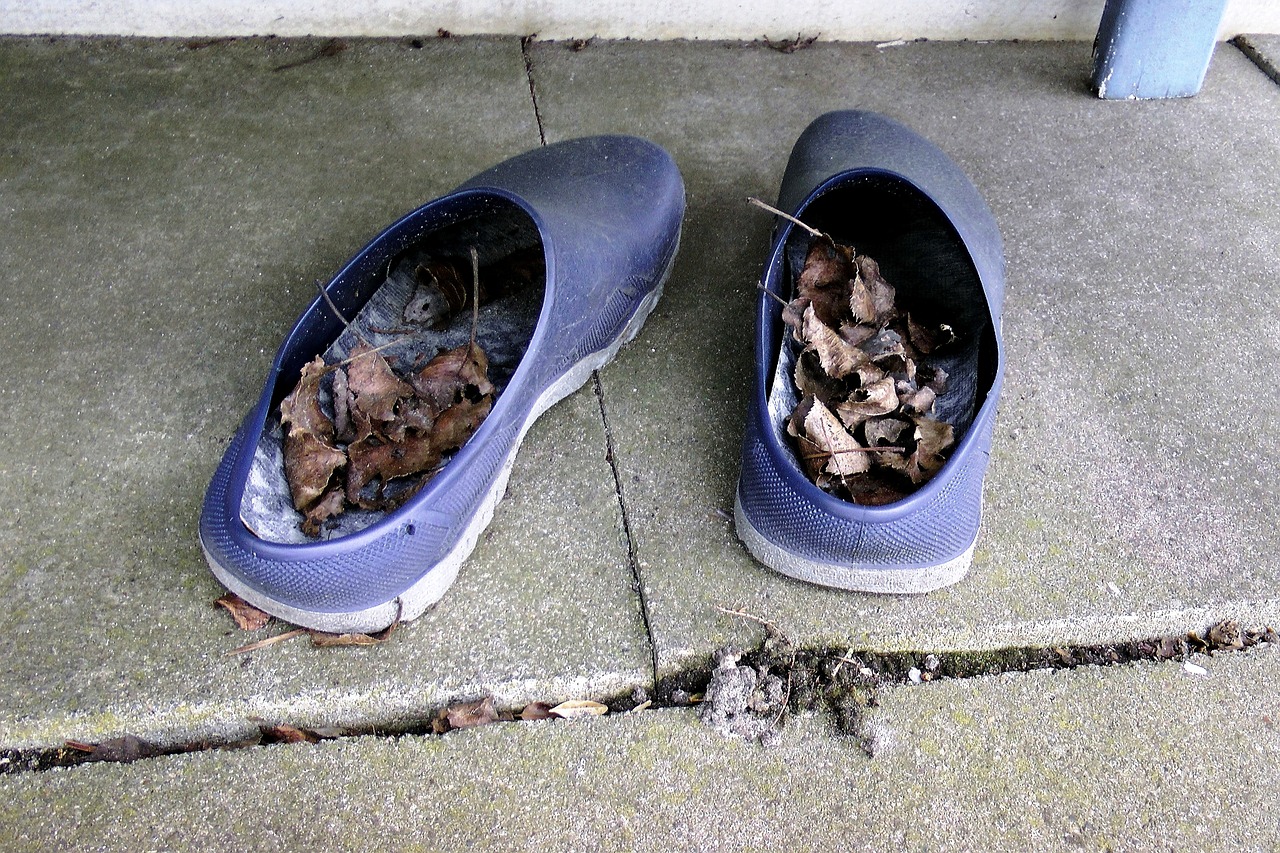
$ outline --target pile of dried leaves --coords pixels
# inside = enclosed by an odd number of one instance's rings
[[[434,260],[416,267],[417,286],[403,313],[404,329],[393,330],[409,336],[428,326],[438,328],[466,307],[473,311],[471,340],[465,345],[440,352],[423,366],[397,372],[378,349],[363,341],[340,364],[328,365],[320,355],[303,367],[298,384],[279,406],[284,435],[284,470],[295,508],[304,515],[300,527],[307,536],[318,537],[325,522],[353,507],[370,510],[391,510],[403,504],[436,474],[448,456],[464,444],[489,414],[495,397],[487,355],[475,340],[478,304],[524,286],[543,273],[541,250],[520,250],[481,271],[472,252],[472,287],[467,288],[465,267],[455,259]],[[332,418],[321,404],[322,390],[332,399]],[[328,374],[333,376],[327,389],[321,383]]]
[[[879,505],[898,501],[929,480],[941,468],[955,440],[952,425],[932,417],[936,398],[945,392],[948,374],[928,360],[954,345],[957,337],[949,325],[927,326],[899,307],[894,287],[882,277],[877,262],[817,231],[796,284],[797,297],[785,307],[782,317],[803,349],[795,363],[794,380],[800,399],[787,424],[805,472],[816,485],[837,496],[863,505]]]
[[[489,382],[487,356],[477,344],[472,343],[439,353],[417,372],[399,375],[379,352],[367,344],[360,344],[345,362],[329,367],[320,355],[304,367],[297,387],[280,405],[281,422],[285,429],[284,455],[285,471],[294,505],[304,516],[301,528],[308,536],[317,537],[324,522],[344,512],[348,506],[382,510],[397,508],[428,481],[448,453],[459,449],[481,424],[492,406],[494,386]],[[323,375],[333,372],[332,393],[335,416],[331,420],[318,401]]]

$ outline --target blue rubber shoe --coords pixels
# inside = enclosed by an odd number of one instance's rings
[[[1003,353],[1000,329],[1004,283],[1003,245],[993,216],[974,185],[939,148],[899,123],[869,112],[843,111],[822,115],[807,128],[793,148],[780,190],[778,208],[876,260],[907,310],[953,326],[960,338],[942,365],[949,376],[946,392],[938,397],[934,416],[953,425],[957,441],[943,467],[914,493],[881,506],[864,506],[840,499],[813,485],[802,471],[785,425],[798,399],[791,376],[798,350],[784,325],[780,303],[761,292],[757,316],[757,368],[751,395],[735,509],[737,534],[757,560],[786,575],[827,586],[878,593],[922,593],[957,582],[968,572],[980,525],[983,486],[1003,371]],[[799,227],[783,222],[775,231],[762,285],[782,299],[789,299],[811,237]]]
[[[417,616],[443,595],[494,513],[525,432],[542,412],[577,388],[634,337],[657,302],[676,253],[684,207],[684,186],[672,158],[661,148],[635,137],[605,136],[573,140],[533,150],[479,174],[453,192],[410,213],[384,231],[347,263],[298,321],[277,354],[259,402],[237,431],[205,495],[199,536],[212,571],[225,586],[260,609],[300,626],[331,632],[372,632]],[[357,345],[379,346],[392,364],[416,364],[440,350],[467,344],[473,324],[470,306],[442,326],[405,335],[406,317],[423,304],[415,289],[422,263],[443,256],[465,257],[474,246],[482,266],[519,252],[537,259],[537,281],[480,307],[477,339],[488,355],[489,377],[497,391],[490,414],[438,473],[397,509],[355,509],[324,525],[317,540],[302,534],[283,471],[280,402],[297,385],[302,367],[321,354],[329,366],[343,360]]]

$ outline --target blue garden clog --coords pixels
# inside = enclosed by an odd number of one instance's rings
[[[260,609],[301,626],[331,632],[370,632],[416,617],[443,595],[489,521],[506,485],[518,446],[536,417],[583,383],[637,333],[658,299],[676,253],[684,207],[683,182],[671,157],[656,145],[634,137],[600,136],[554,144],[517,156],[476,176],[451,193],[411,212],[379,235],[344,266],[297,322],[277,354],[257,405],[242,423],[209,485],[200,522],[200,540],[212,571],[225,586]],[[351,393],[334,385],[355,368],[336,369],[375,349],[389,365],[415,369],[440,351],[471,352],[469,340],[483,348],[488,362],[483,419],[464,444],[441,456],[431,475],[393,501],[364,500],[365,476],[330,491],[339,505],[347,495],[357,503],[340,516],[303,519],[283,459],[297,415],[286,399],[309,366],[316,404],[339,423]],[[440,295],[432,264],[442,259],[466,259],[474,249],[474,266],[484,271],[513,257],[524,258],[525,280],[452,315],[433,311]],[[464,261],[456,295],[464,303],[471,267]],[[337,483],[343,474],[341,457],[330,469]],[[415,410],[407,413],[417,425],[431,422]],[[371,438],[372,451],[386,450],[383,440]],[[397,411],[410,403],[390,394]]]
[[[863,505],[826,492],[806,476],[787,423],[800,398],[791,376],[801,348],[784,324],[781,301],[790,300],[813,236],[793,223],[781,222],[775,231],[758,302],[755,376],[751,394],[735,508],[737,534],[757,560],[786,575],[822,585],[878,593],[920,593],[955,583],[968,572],[980,528],[983,486],[1003,371],[1001,320],[1004,283],[1003,247],[994,217],[973,184],[937,146],[897,122],[866,111],[840,111],[821,116],[806,129],[794,146],[781,186],[778,208],[877,261],[885,280],[894,284],[903,310],[955,329],[956,342],[942,359],[948,381],[936,401],[936,417],[954,430],[954,445],[941,468],[915,491],[879,505]]]

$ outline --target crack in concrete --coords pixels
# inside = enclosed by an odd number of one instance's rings
[[[657,687],[659,664],[649,605],[645,593],[637,546],[625,498],[622,477],[617,464],[613,434],[608,415],[602,384],[597,372],[592,375],[594,391],[597,399],[606,439],[606,458],[612,474],[625,537],[627,542],[628,560],[640,605],[640,610],[651,655],[652,676],[650,686]]]
[[[1260,48],[1251,41],[1248,35],[1239,35],[1229,42],[1238,49],[1262,71],[1280,86],[1280,67]]]
[[[533,61],[531,47],[536,38],[536,34],[530,34],[520,38],[521,52],[525,67],[528,86],[535,118],[537,124],[541,146],[546,146],[546,139],[542,117],[539,107],[533,69]]]
[[[768,630],[760,645],[750,651],[719,650],[716,668],[692,673],[690,680],[707,686],[705,698],[678,690],[662,701],[652,702],[639,692],[602,699],[613,713],[698,707],[703,719],[757,716],[769,725],[753,727],[754,737],[768,744],[770,729],[780,729],[792,712],[819,711],[829,715],[837,732],[860,739],[868,754],[875,754],[874,732],[868,730],[867,713],[878,705],[877,693],[886,689],[1045,670],[1132,665],[1143,661],[1188,664],[1191,654],[1235,654],[1265,644],[1280,645],[1280,635],[1269,626],[1244,630],[1230,620],[1215,624],[1206,631],[1104,644],[1049,647],[1014,647],[993,651],[887,652],[847,649],[795,649],[778,630]],[[361,737],[439,736],[438,722],[448,709],[469,703],[456,703],[423,720],[409,721],[393,729],[382,727],[303,730],[286,725],[260,725],[261,736],[234,742],[201,741],[160,746],[129,735],[103,744],[68,743],[54,748],[0,749],[0,775],[48,770],[90,763],[123,763],[185,753],[249,748],[279,744]],[[771,673],[786,678],[785,699],[755,697],[750,690],[732,693],[743,708],[706,708],[733,691],[718,692],[712,685],[727,656],[734,665],[753,670],[755,683],[766,684]],[[518,709],[509,709],[497,722],[521,722]]]
[[[866,725],[867,712],[877,705],[877,693],[886,688],[1049,670],[1072,669],[1085,666],[1118,666],[1145,662],[1181,662],[1192,673],[1191,654],[1237,653],[1261,644],[1280,644],[1280,636],[1269,626],[1244,630],[1232,620],[1220,621],[1205,631],[1101,644],[1008,648],[989,651],[888,652],[848,649],[799,649],[771,623],[759,619],[766,633],[758,647],[745,651],[731,647],[718,650],[713,657],[716,665],[699,712],[703,721],[720,732],[766,743],[774,742],[789,713],[816,711],[828,714],[838,732],[859,738],[868,754],[874,754],[874,740]],[[785,678],[785,696],[770,695],[766,688]],[[690,697],[677,689],[668,697],[675,705]]]

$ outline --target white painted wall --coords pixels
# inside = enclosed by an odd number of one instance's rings
[[[897,39],[1093,39],[1104,0],[646,0],[340,0],[0,0],[0,32],[14,34],[59,33],[157,36],[296,35],[430,35],[442,28],[457,34],[537,34],[542,38],[732,39],[783,38],[801,33],[839,41],[885,41]],[[1280,34],[1280,0],[1231,0],[1218,37],[1227,38],[1243,32]]]

